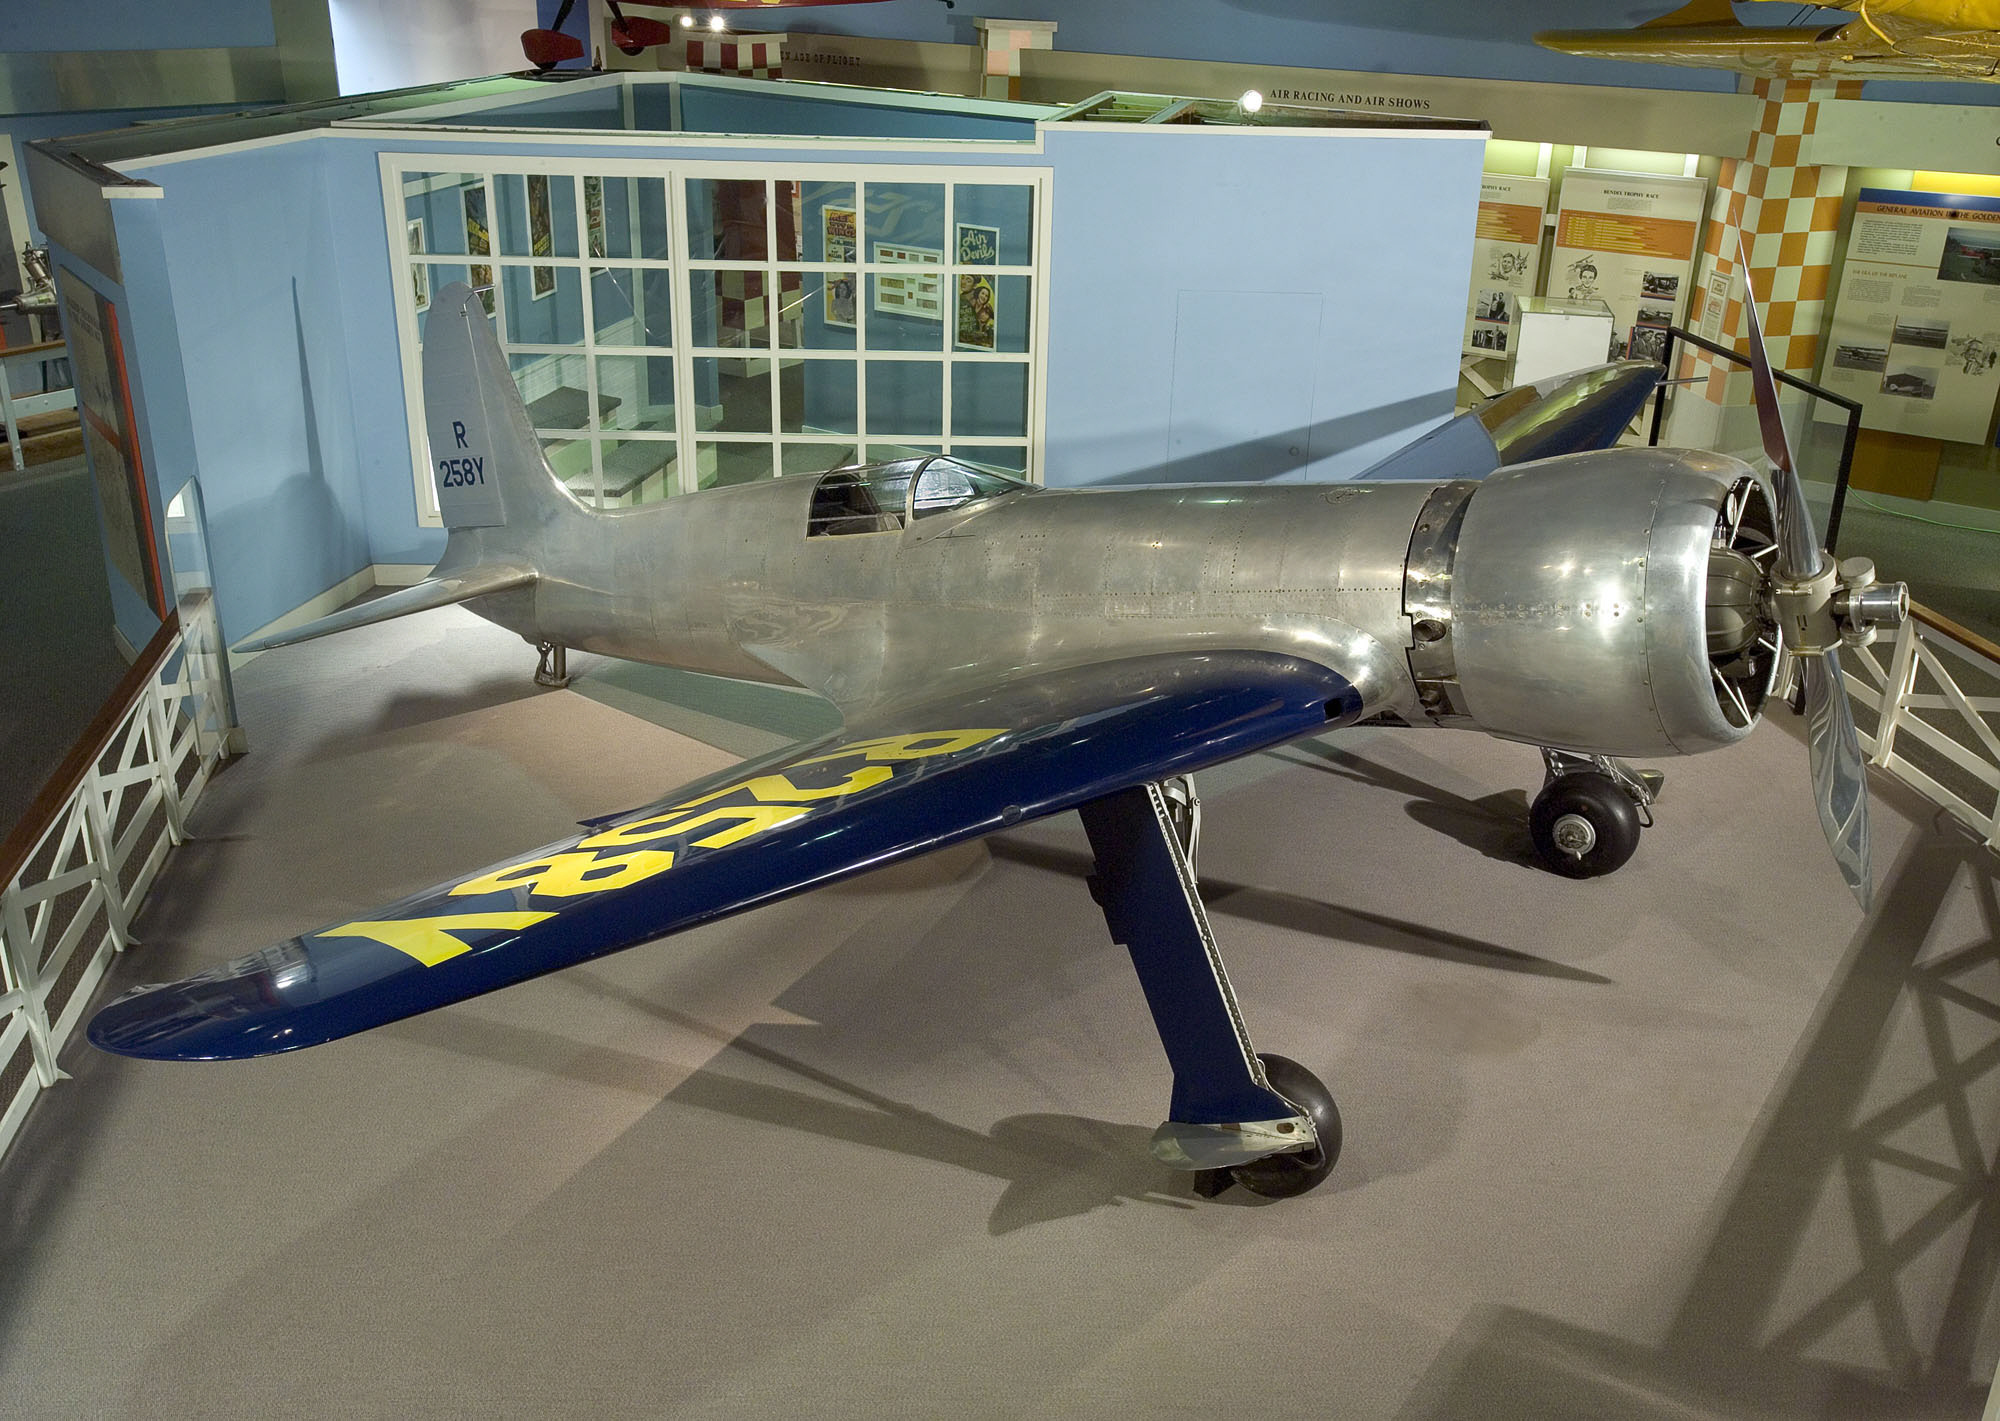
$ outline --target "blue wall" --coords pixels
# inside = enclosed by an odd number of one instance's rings
[[[185,389],[186,429],[153,432],[152,482],[164,494],[198,472],[207,510],[214,573],[224,628],[232,640],[322,592],[369,562],[360,446],[373,441],[375,422],[401,412],[400,394],[385,414],[356,404],[350,378],[355,330],[368,328],[364,313],[374,302],[345,300],[350,266],[341,247],[359,239],[371,216],[376,264],[370,284],[382,288],[386,248],[380,202],[356,191],[332,202],[325,164],[338,145],[309,141],[210,156],[157,169],[162,199],[138,205],[157,210],[159,271],[146,274],[148,300],[169,289],[172,309],[139,309],[140,273],[128,272],[137,353],[149,409],[171,404],[169,364],[177,364]],[[120,221],[121,257],[127,258],[128,223]],[[382,360],[381,346],[365,358]]]
[[[165,3],[155,0],[7,0],[4,9],[4,48],[18,52],[51,52],[105,50],[157,50],[221,47],[264,47],[276,44],[270,0],[201,0],[197,3]]]
[[[1475,138],[1063,130],[1048,131],[1045,149],[1057,173],[1050,301],[1046,476],[1050,485],[1114,481],[1350,477],[1451,411],[1458,376],[1455,328],[1461,327],[1484,144]]]

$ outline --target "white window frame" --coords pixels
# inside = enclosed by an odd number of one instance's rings
[[[587,364],[586,394],[595,387],[597,355],[669,357],[675,370],[675,431],[671,434],[603,429],[595,399],[585,401],[595,487],[602,494],[604,440],[649,439],[676,444],[678,492],[693,491],[699,476],[698,444],[763,443],[773,451],[773,469],[781,469],[784,446],[852,440],[863,449],[871,437],[866,431],[866,380],[869,361],[899,360],[943,364],[940,434],[920,441],[946,449],[982,446],[1023,447],[1026,478],[1041,482],[1044,441],[1052,169],[1010,164],[937,165],[561,157],[483,152],[382,152],[379,159],[418,524],[442,527],[430,475],[414,290],[410,275],[403,183],[413,173],[478,174],[486,189],[490,252],[481,262],[495,272],[494,317],[505,354],[575,354]],[[686,182],[698,179],[855,183],[940,184],[944,187],[945,264],[937,268],[945,295],[940,349],[916,351],[872,350],[861,344],[867,318],[859,322],[853,349],[801,349],[779,346],[775,290],[766,292],[768,347],[694,346],[691,295],[695,272],[855,272],[857,309],[869,305],[870,276],[912,274],[910,265],[869,261],[871,244],[864,217],[856,263],[785,261],[777,257],[776,203],[766,201],[766,258],[755,262],[692,258],[686,220]],[[1032,260],[1028,264],[965,268],[983,274],[1028,278],[1030,306],[1026,353],[954,350],[957,265],[952,235],[956,185],[1025,186],[1033,190]],[[668,257],[590,257],[581,178],[661,178],[667,183]],[[501,256],[498,173],[563,175],[575,181],[576,257]],[[672,348],[640,346],[597,347],[589,271],[601,267],[672,271]],[[517,344],[507,340],[504,268],[537,266],[575,270],[581,283],[582,342],[564,346]],[[813,433],[779,434],[778,366],[793,359],[845,360],[855,366],[857,435]],[[704,358],[769,360],[772,385],[772,428],[763,434],[696,429],[693,361]],[[1029,384],[1025,437],[951,435],[951,368],[959,362],[1023,365]],[[418,260],[456,264],[463,254],[425,252]]]

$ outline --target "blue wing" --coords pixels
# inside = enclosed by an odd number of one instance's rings
[[[1271,653],[1222,652],[1137,658],[1017,678],[980,693],[882,711],[829,739],[793,748],[686,787],[650,806],[588,824],[580,834],[172,984],[138,988],[104,1007],[88,1027],[94,1045],[120,1054],[159,1059],[236,1059],[311,1046],[532,978],[886,864],[1358,719],[1363,700],[1344,676],[1310,661]]]

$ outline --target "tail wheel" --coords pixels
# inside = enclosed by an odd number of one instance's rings
[[[1564,876],[1581,879],[1607,875],[1625,864],[1636,850],[1642,829],[1638,809],[1630,794],[1605,774],[1581,773],[1560,776],[1544,787],[1532,806],[1529,825],[1536,853],[1546,867]]]

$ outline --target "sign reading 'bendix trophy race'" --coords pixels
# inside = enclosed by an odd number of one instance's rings
[[[1550,183],[1542,178],[1489,173],[1482,175],[1463,350],[1469,354],[1502,354],[1510,350],[1520,298],[1534,294],[1539,267],[1540,242]]]
[[[1985,440],[2000,382],[2000,198],[1863,189],[1858,201],[1836,305],[1828,358],[1820,380],[1828,389],[1861,401],[1865,428],[1979,444]],[[1822,403],[1821,419],[1839,414]]]
[[[1682,324],[1706,192],[1706,179],[1571,168],[1564,177],[1546,294],[1553,298],[1604,301],[1613,312],[1613,354],[1658,361],[1663,354],[1667,325]]]

